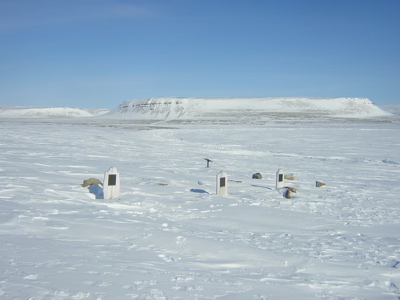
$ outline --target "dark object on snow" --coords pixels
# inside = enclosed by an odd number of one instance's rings
[[[319,182],[321,181],[316,181],[316,187],[320,187],[325,186],[325,183]]]
[[[101,181],[95,178],[90,178],[86,180],[85,179],[82,185],[82,187],[86,187],[91,185],[93,184],[97,184],[102,186],[103,185]]]
[[[398,269],[400,269],[400,262],[396,261],[394,261],[394,263],[392,267]]]
[[[207,166],[205,167],[209,168],[209,163],[213,161],[207,158],[203,158],[207,161]]]
[[[260,173],[256,173],[252,175],[252,179],[262,179],[262,175]]]
[[[283,195],[285,198],[290,199],[291,199],[291,193],[297,193],[297,189],[296,189],[292,187],[283,187],[286,189]]]

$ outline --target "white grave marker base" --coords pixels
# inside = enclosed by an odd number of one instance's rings
[[[104,175],[103,189],[104,199],[111,199],[119,196],[120,188],[120,177],[118,172],[116,168],[114,167],[110,167],[110,168]]]
[[[222,196],[227,196],[227,184],[228,180],[227,179],[227,175],[225,172],[221,171],[221,172],[217,174],[216,181],[216,186],[217,186],[216,190],[216,194]]]
[[[284,173],[282,169],[279,169],[276,174],[276,186],[277,190],[279,188],[283,188],[284,186]]]

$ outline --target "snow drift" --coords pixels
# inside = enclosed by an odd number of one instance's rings
[[[241,98],[188,98],[167,97],[163,98],[156,98],[140,99],[125,101],[114,110],[104,116],[114,118],[137,119],[151,119],[155,120],[172,119],[185,119],[208,118],[211,116],[228,116],[234,118],[246,111],[246,115],[293,114],[354,118],[377,117],[388,115],[390,114],[382,110],[368,99],[362,98],[315,98],[281,97]]]

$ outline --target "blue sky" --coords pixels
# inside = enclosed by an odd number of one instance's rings
[[[123,101],[138,98],[167,96],[204,97],[308,96],[313,97],[366,97],[379,105],[400,104],[400,0],[153,0],[0,0],[0,106],[54,106],[115,108]]]

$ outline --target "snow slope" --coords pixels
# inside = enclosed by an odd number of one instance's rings
[[[100,109],[95,109],[87,110],[79,108],[57,107],[0,107],[0,118],[61,118],[63,117],[67,118],[90,117],[100,115],[108,112],[108,110]]]
[[[56,119],[2,119],[0,123],[0,288],[0,299],[186,299],[399,299],[400,295],[400,122],[349,120],[291,123],[278,121],[265,124],[188,124],[160,122],[149,125],[118,121],[110,122],[101,118]],[[110,166],[115,166],[121,174],[121,192],[119,197],[111,200],[98,199],[100,186],[81,188],[82,181],[92,177],[100,179]],[[299,189],[292,199],[283,198],[283,189],[275,189],[275,173],[280,168],[297,176],[295,181],[286,181],[286,185]],[[228,174],[228,197],[215,195],[216,174],[222,169]],[[264,175],[261,180],[250,179],[256,171]],[[326,183],[325,187],[315,188],[316,180]],[[213,160],[208,169],[204,157]]]
[[[169,97],[165,98],[154,98],[133,100],[124,102],[117,108],[104,116],[108,118],[145,119],[181,119],[214,118],[217,116],[228,116],[232,118],[243,115],[294,114],[302,114],[315,115],[321,117],[327,116],[352,118],[377,117],[388,115],[390,114],[382,110],[367,99],[357,98],[304,98],[284,97],[272,98],[274,97],[252,98],[178,98]]]
[[[380,107],[383,109],[383,110],[393,114],[400,115],[400,105],[384,105]]]

